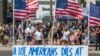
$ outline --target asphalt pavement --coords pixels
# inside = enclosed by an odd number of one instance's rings
[[[5,51],[0,51],[0,56],[12,56],[12,54],[11,50],[3,50]]]
[[[90,53],[89,51],[89,56],[100,56],[100,51],[91,51]]]

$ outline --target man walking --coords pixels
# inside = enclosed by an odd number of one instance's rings
[[[98,46],[99,46],[99,50],[100,50],[100,27],[97,27],[96,30],[96,50],[98,50]],[[98,45],[98,44],[99,44],[99,45]]]

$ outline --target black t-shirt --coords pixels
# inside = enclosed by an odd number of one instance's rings
[[[96,36],[99,40],[100,38],[100,33],[97,33]]]
[[[5,35],[9,35],[9,29],[5,29],[4,32]]]
[[[46,30],[44,30],[43,34],[44,38],[47,38],[48,36],[48,31]]]
[[[57,32],[58,35],[61,36],[62,36],[62,30],[58,29]]]

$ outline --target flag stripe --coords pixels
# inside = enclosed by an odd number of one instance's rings
[[[68,14],[67,12],[67,15],[72,16],[76,18],[80,18],[84,16],[81,15],[73,14],[74,13],[70,13]],[[63,15],[61,14],[66,15],[66,13],[64,12],[60,12],[62,13],[58,12],[58,14],[56,11],[57,15]]]
[[[68,7],[68,9],[73,10],[80,12],[82,12],[82,9],[78,9],[73,7]]]
[[[98,24],[99,26],[99,22],[92,20],[88,21],[91,23]]]
[[[13,15],[20,16],[24,16],[24,17],[28,14],[23,14],[17,13]]]
[[[72,13],[74,14],[83,15],[83,14],[79,12],[74,10],[67,9],[63,11],[73,14]]]
[[[78,8],[80,8],[79,4],[77,3],[75,3],[69,2],[68,5],[71,6]]]
[[[97,26],[98,25],[100,24],[94,22],[90,22],[88,23],[93,24]]]
[[[38,5],[38,2],[36,2],[32,4],[28,4],[28,6],[31,6],[36,5],[34,6]]]
[[[56,13],[61,13],[68,14],[75,14],[78,15],[76,14],[83,16],[83,13],[81,13],[77,11],[67,9],[65,10],[56,10]],[[66,13],[66,12],[67,12],[68,13]]]
[[[90,17],[90,18],[89,22],[90,26],[98,26],[99,25],[100,27],[100,19],[94,17]]]
[[[90,20],[93,20],[97,22],[100,22],[100,19],[92,18],[91,16]]]
[[[30,0],[27,0],[28,7],[29,6],[30,6],[36,3],[38,3],[38,0],[34,0],[30,2],[28,1]]]

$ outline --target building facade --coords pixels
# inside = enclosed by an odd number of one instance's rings
[[[100,0],[96,0],[96,5],[99,6],[100,6]]]
[[[40,3],[39,8],[37,12],[37,18],[41,18],[40,19],[44,17],[45,16],[50,16],[50,8],[51,10],[50,5],[50,0],[39,0],[39,5]],[[52,11],[54,11],[55,7],[55,0],[53,0],[52,5]]]
[[[7,0],[0,0],[0,23],[7,23]]]
[[[80,2],[83,8],[84,7],[89,7],[91,2],[94,4],[97,4],[95,5],[100,6],[100,0],[81,0],[81,2]]]
[[[3,23],[3,2],[2,4],[3,0],[0,0],[0,23]]]

